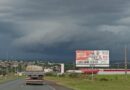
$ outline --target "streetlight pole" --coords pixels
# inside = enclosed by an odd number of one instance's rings
[[[125,74],[127,80],[127,46],[125,46]]]

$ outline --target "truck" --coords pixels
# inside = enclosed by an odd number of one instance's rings
[[[42,67],[40,66],[34,65],[30,65],[26,67],[26,69],[25,73],[27,77],[26,80],[25,84],[26,82],[26,85],[36,84],[39,85],[43,85],[44,81],[44,71]]]

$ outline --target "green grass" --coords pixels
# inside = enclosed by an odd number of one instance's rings
[[[0,84],[3,83],[10,81],[15,80],[19,78],[22,78],[20,77],[19,77],[13,74],[9,74],[6,76],[0,76]]]
[[[72,88],[75,90],[130,90],[130,74],[127,79],[127,81],[124,75],[97,75],[99,76],[95,76],[95,80],[92,81],[92,80],[85,78],[80,78],[82,77],[78,78],[62,77],[56,77],[50,76],[52,77],[46,77],[47,80],[51,80],[57,82],[59,84]],[[108,80],[109,81],[102,81],[100,80],[104,78]]]

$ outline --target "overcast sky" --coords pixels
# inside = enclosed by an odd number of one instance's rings
[[[129,49],[130,47],[130,0],[0,0],[0,58],[3,59],[34,59],[63,60],[68,61],[75,60],[75,50],[79,49],[94,50],[92,49],[100,50],[104,49],[106,50],[110,50],[110,57],[111,61],[118,60],[124,60],[124,47],[126,44]]]

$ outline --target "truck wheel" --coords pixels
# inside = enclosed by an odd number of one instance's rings
[[[27,82],[26,85],[29,85]]]

